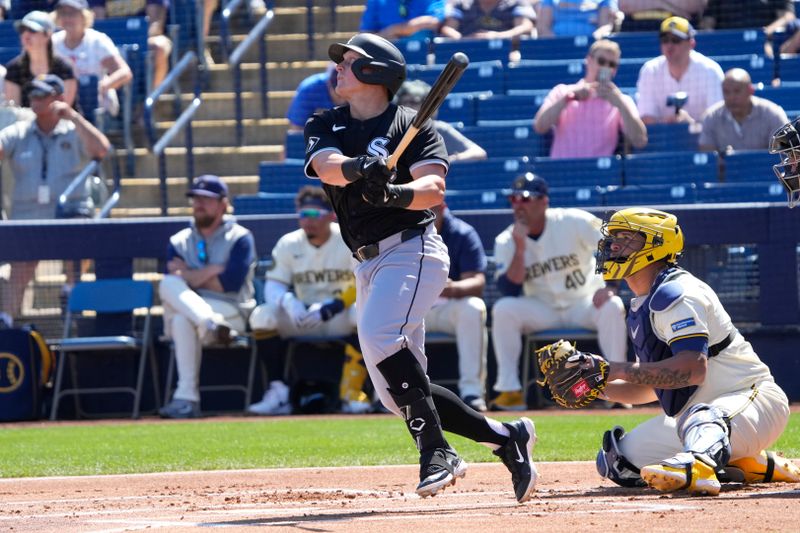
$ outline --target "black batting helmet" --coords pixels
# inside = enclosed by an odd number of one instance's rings
[[[367,33],[355,34],[347,43],[335,43],[330,46],[328,51],[329,57],[338,65],[343,59],[344,54],[349,50],[365,56],[353,62],[351,69],[356,78],[363,83],[384,86],[389,92],[390,100],[402,84],[406,77],[406,66],[404,57],[398,48],[387,40],[375,34]],[[364,72],[366,67],[370,68],[369,72]]]

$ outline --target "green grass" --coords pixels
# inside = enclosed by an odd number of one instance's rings
[[[17,477],[154,472],[165,471],[396,464],[414,464],[418,457],[401,420],[391,417],[345,418],[301,418],[292,419],[275,418],[256,421],[250,420],[216,422],[212,420],[181,423],[152,423],[147,421],[105,425],[55,425],[4,429],[0,433],[0,477]],[[534,458],[540,461],[575,460],[594,460],[603,431],[618,423],[629,429],[647,419],[650,415],[593,412],[585,415],[550,415],[535,419],[539,438]],[[800,457],[800,413],[794,413],[782,438],[771,448],[783,451],[789,457]],[[485,447],[459,437],[450,437],[451,443],[471,462],[496,460]]]

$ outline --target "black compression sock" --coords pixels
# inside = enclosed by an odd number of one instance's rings
[[[485,416],[469,407],[456,395],[444,387],[431,383],[430,388],[434,403],[442,421],[442,429],[470,439],[476,442],[497,444],[502,446],[508,441],[508,437],[496,433],[488,423]]]

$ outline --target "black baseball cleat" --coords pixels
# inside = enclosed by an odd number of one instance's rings
[[[455,450],[451,448],[437,448],[420,455],[420,482],[416,489],[416,493],[422,497],[435,496],[439,491],[450,485],[455,485],[456,479],[465,477],[468,464],[460,458]]]
[[[500,458],[511,473],[513,485],[516,497],[520,504],[529,500],[536,484],[538,473],[532,459],[532,451],[537,439],[534,424],[529,418],[523,417],[518,420],[504,425],[509,430],[510,434],[508,442],[493,453]]]

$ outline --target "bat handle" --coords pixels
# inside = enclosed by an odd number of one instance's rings
[[[418,131],[418,128],[411,126],[406,132],[397,147],[387,160],[387,167],[391,170],[395,169],[399,159],[415,136]]]

